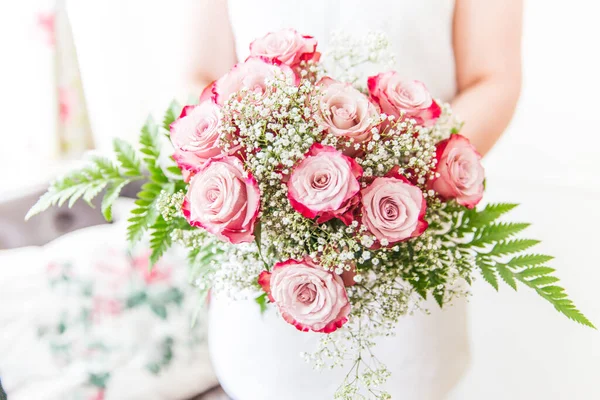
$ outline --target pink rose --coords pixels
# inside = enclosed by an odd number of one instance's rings
[[[279,31],[269,33],[263,37],[255,40],[250,45],[250,55],[264,57],[271,60],[276,59],[282,63],[292,67],[297,67],[300,62],[312,60],[317,61],[320,57],[320,53],[316,52],[317,42],[312,36],[306,36],[300,35],[295,29],[283,29]]]
[[[175,150],[173,157],[188,180],[189,175],[202,166],[205,162],[214,157],[220,156],[222,152],[220,145],[220,134],[221,122],[220,107],[211,102],[204,102],[196,106],[185,106],[178,120],[171,124],[170,131],[171,141]]]
[[[355,143],[361,143],[369,140],[372,136],[372,128],[376,126],[379,114],[377,107],[362,93],[353,87],[351,84],[338,82],[328,77],[324,77],[318,83],[321,89],[319,124],[330,133],[336,136],[354,140]]]
[[[234,244],[250,242],[254,240],[254,226],[258,215],[260,204],[260,192],[256,181],[253,176],[244,171],[242,163],[238,158],[231,156],[225,156],[221,158],[214,158],[205,163],[190,180],[187,194],[182,207],[184,216],[192,226],[201,227],[223,240]]]
[[[422,82],[411,80],[402,80],[397,72],[392,71],[368,77],[368,88],[372,98],[381,108],[382,112],[388,115],[392,115],[398,119],[403,112],[405,117],[415,119],[419,124],[428,125],[432,124],[441,114],[441,108],[433,99],[426,87]]]
[[[426,202],[421,190],[395,171],[391,171],[386,177],[378,177],[366,188],[362,190],[362,222],[383,246],[391,245],[395,243],[419,236],[425,231],[429,224],[424,219],[426,211]]]
[[[456,199],[459,204],[473,209],[483,197],[485,173],[480,161],[481,156],[467,138],[458,134],[452,134],[450,138],[442,141],[437,145],[436,152],[436,157],[437,161],[436,172],[439,176],[430,182],[430,187],[434,190],[444,199]]]
[[[273,268],[272,272],[263,271],[260,275],[258,281],[268,295],[271,301],[276,304],[285,321],[295,326],[298,330],[331,333],[347,323],[351,306],[341,277],[316,265],[310,258],[302,261],[291,260],[277,263]]]
[[[356,195],[360,189],[359,179],[362,175],[362,168],[351,158],[344,155],[333,147],[314,143],[303,160],[294,167],[287,183],[289,201],[293,208],[304,216],[311,219],[319,216],[318,223],[322,223],[336,217],[342,216],[351,204],[350,199]]]
[[[260,94],[264,94],[266,89],[266,79],[272,79],[279,74],[283,74],[288,80],[296,82],[298,79],[290,67],[275,60],[270,60],[260,57],[249,57],[245,62],[237,64],[226,74],[215,82],[212,88],[213,95],[213,99],[217,104],[222,105],[234,94],[239,92],[244,89]],[[203,92],[203,98],[207,97]]]

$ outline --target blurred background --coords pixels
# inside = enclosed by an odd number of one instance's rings
[[[180,373],[152,375],[153,388],[145,398],[135,394],[112,398],[178,399],[191,398],[217,384],[206,360],[202,340],[176,329],[186,317],[187,304],[195,300],[182,279],[167,271],[168,280],[136,273],[145,252],[132,253],[113,231],[87,230],[66,234],[78,228],[100,223],[100,216],[75,208],[73,212],[56,211],[25,224],[22,219],[26,210],[53,177],[71,167],[87,150],[110,151],[113,136],[134,141],[148,113],[160,116],[174,97],[184,102],[191,94],[184,81],[185,60],[193,49],[186,48],[185,1],[108,0],[96,2],[35,0],[0,2],[0,139],[0,285],[0,378],[6,387],[8,378],[17,383],[10,387],[24,399],[44,398],[35,394],[83,388],[87,396],[106,394],[108,377],[100,365],[115,371],[111,385],[125,391],[127,378],[146,383],[149,378],[136,373],[136,368],[155,370],[168,358],[169,350],[152,356],[159,361],[148,362],[147,351],[134,345],[137,332],[124,342],[96,343],[92,339],[76,348],[62,349],[51,333],[63,326],[81,324],[83,333],[95,319],[88,314],[117,313],[130,322],[129,312],[138,326],[156,326],[152,318],[158,318],[164,326],[155,329],[156,342],[147,345],[149,349],[189,346],[198,356],[173,361],[181,371],[188,370],[189,378]],[[600,111],[600,56],[594,39],[600,38],[599,4],[586,0],[526,0],[523,43],[524,73],[522,96],[512,125],[484,161],[488,177],[488,201],[521,202],[512,218],[533,223],[528,235],[543,241],[538,251],[556,255],[553,265],[576,304],[595,323],[600,325],[600,259],[596,251],[600,237]],[[484,283],[476,282],[470,308],[472,366],[452,399],[600,399],[600,334],[565,320],[534,294],[523,289],[515,293],[505,286],[499,295]],[[109,243],[129,282],[139,282],[139,289],[128,287],[84,290],[96,277],[88,272],[105,273],[98,259],[90,260],[103,243]],[[69,372],[59,379],[53,369],[56,353]],[[32,327],[21,315],[38,315],[41,311],[48,318]],[[49,279],[69,283],[46,296]],[[109,295],[121,296],[126,306],[110,308]],[[47,304],[64,304],[66,295],[72,305],[50,312]],[[86,307],[79,307],[72,293],[82,293]],[[112,329],[99,322],[97,336]],[[125,199],[120,214],[117,209],[117,223],[128,207]],[[175,308],[160,308],[170,302],[184,304]],[[130,347],[135,349],[135,356],[124,356]]]

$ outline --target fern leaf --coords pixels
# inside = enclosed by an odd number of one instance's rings
[[[480,269],[481,274],[485,281],[488,282],[497,292],[499,289],[498,280],[496,274],[496,272],[493,267],[486,263],[479,260],[477,260],[477,264]]]
[[[517,256],[511,259],[507,264],[512,267],[517,267],[534,266],[546,263],[548,261],[552,260],[554,257],[546,255],[536,254],[529,254]]]
[[[155,265],[172,243],[171,235],[172,227],[160,214],[151,228],[150,248],[152,252],[149,259],[150,269]]]
[[[488,254],[489,255],[499,256],[504,255],[514,254],[528,249],[540,243],[541,242],[537,240],[525,239],[516,239],[512,240],[507,240],[497,243],[493,248]]]
[[[113,149],[123,171],[125,175],[138,177],[142,176],[141,165],[140,161],[137,156],[135,151],[129,143],[117,138],[113,140]]]
[[[558,282],[558,278],[545,276],[545,277],[529,280],[521,274],[515,274],[515,277],[526,285],[536,290],[538,294],[552,304],[556,310],[564,315],[568,318],[583,325],[596,329],[593,323],[582,313],[577,309],[572,301],[568,297],[563,288],[555,285],[546,286],[549,281],[548,278],[553,278],[552,283]]]
[[[483,247],[506,239],[520,232],[531,225],[527,223],[494,223],[484,227],[478,232],[476,239],[472,241],[469,245],[473,247]]]
[[[506,203],[499,203],[495,204],[488,204],[483,210],[476,212],[472,212],[469,216],[469,221],[468,225],[473,228],[478,228],[483,227],[488,225],[497,219],[504,214],[510,211],[519,205],[518,204]]]
[[[523,278],[537,277],[545,275],[547,275],[556,271],[552,268],[548,267],[532,267],[530,268],[525,269],[518,273],[519,276]]]
[[[517,285],[512,271],[511,271],[505,266],[501,264],[497,264],[496,267],[498,273],[504,282],[510,286],[515,290],[517,290]]]
[[[175,100],[173,100],[170,105],[166,112],[162,122],[162,126],[166,131],[170,131],[170,126],[180,115],[182,110],[182,106]]]
[[[118,197],[123,187],[129,183],[128,179],[115,182],[112,186],[110,186],[107,190],[103,198],[101,205],[101,211],[105,219],[110,222],[112,219],[112,206],[115,201]]]

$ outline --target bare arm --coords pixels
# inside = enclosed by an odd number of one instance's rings
[[[227,4],[227,0],[187,0],[187,29],[190,42],[187,47],[191,50],[188,61],[187,80],[191,88],[199,95],[205,86],[227,72],[236,62],[235,43],[229,19]]]
[[[456,0],[453,41],[456,60],[458,93],[452,104],[457,115],[466,122],[461,132],[464,136],[468,137],[482,155],[489,151],[508,125],[513,115],[521,88],[521,52],[522,12],[523,4],[522,0]]]

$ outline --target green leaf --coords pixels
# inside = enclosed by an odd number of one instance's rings
[[[182,111],[182,106],[174,99],[169,106],[164,116],[162,126],[166,131],[170,131],[170,125],[178,118]]]
[[[536,277],[550,274],[556,271],[552,268],[548,267],[531,267],[533,268],[529,268],[525,269],[518,273],[519,277],[525,278]]]
[[[508,268],[501,264],[496,264],[496,268],[500,276],[504,282],[510,286],[515,290],[517,290],[517,287],[515,279],[513,275],[513,272],[508,269]]]
[[[135,151],[131,145],[123,140],[116,138],[113,141],[113,149],[123,171],[125,175],[134,176],[138,177],[142,176],[140,159],[139,161]]]
[[[517,256],[511,259],[508,263],[509,266],[514,267],[518,267],[533,266],[543,264],[553,259],[554,257],[546,255],[536,254],[529,254]]]
[[[469,216],[469,226],[474,228],[478,228],[486,226],[497,219],[504,214],[510,211],[519,205],[518,204],[506,203],[500,203],[496,204],[488,204],[483,210],[476,212],[472,212]]]
[[[172,230],[171,225],[165,221],[161,214],[151,228],[152,233],[151,234],[150,245],[151,253],[149,263],[150,269],[155,265],[169,247],[170,248],[172,244],[171,234]]]
[[[158,304],[154,303],[150,305],[152,312],[160,318],[164,320],[168,319],[167,318],[167,310],[165,306],[161,304]]]
[[[264,293],[259,296],[255,298],[256,303],[259,305],[261,314],[264,314],[267,310],[268,297],[267,293]]]
[[[107,221],[112,221],[112,206],[114,202],[118,198],[121,191],[123,187],[130,182],[127,180],[122,180],[121,182],[117,182],[108,188],[103,198],[101,205],[101,210],[104,216]]]
[[[487,282],[497,291],[499,290],[498,280],[496,274],[496,272],[493,267],[488,264],[487,263],[478,261],[477,264],[480,269],[481,274],[484,279]]]
[[[527,223],[494,223],[482,228],[479,232],[476,239],[470,243],[470,247],[481,247],[504,240],[520,232],[531,225]]]
[[[537,240],[525,239],[514,239],[500,242],[496,244],[492,250],[487,254],[497,256],[513,254],[518,253],[527,249],[540,243],[541,242]]]
[[[95,157],[90,160],[90,164],[78,170],[71,172],[65,176],[54,181],[50,186],[48,190],[29,211],[25,218],[27,220],[52,206],[61,206],[66,203],[70,208],[81,198],[93,207],[91,201],[102,192],[103,189],[108,186],[118,185],[125,181],[129,182],[136,178],[124,176],[123,172],[113,163],[109,160],[101,157]]]

